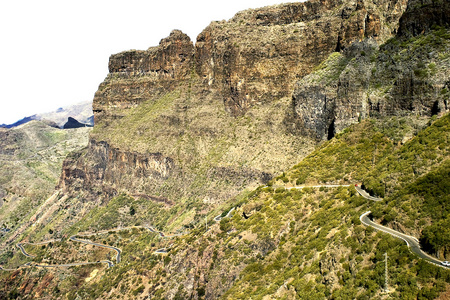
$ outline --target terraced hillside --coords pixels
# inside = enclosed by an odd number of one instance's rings
[[[108,74],[94,97],[95,126],[86,148],[71,153],[63,164],[57,191],[37,209],[22,214],[39,217],[40,224],[24,228],[0,255],[0,298],[103,299],[429,299],[449,297],[450,271],[443,265],[430,264],[429,254],[434,262],[449,260],[447,232],[448,206],[450,40],[449,1],[386,0],[340,1],[313,0],[305,3],[287,4],[241,12],[229,21],[213,22],[198,38],[195,46],[183,32],[175,30],[156,47],[111,55]],[[404,241],[384,232],[395,232],[412,236],[406,240],[419,242],[426,253],[410,250]],[[381,200],[359,194],[360,186]],[[388,290],[384,280],[387,254]],[[391,229],[383,232],[377,222]],[[86,243],[80,242],[75,236],[84,236]]]

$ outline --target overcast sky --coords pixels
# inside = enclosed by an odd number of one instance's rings
[[[286,0],[248,0],[214,1],[194,0],[172,1],[128,0],[124,1],[108,0],[17,0],[5,1],[0,2],[0,57],[1,61],[0,82],[0,124],[12,123],[26,116],[55,110],[60,107],[93,99],[96,89],[108,73],[108,58],[112,54],[131,49],[146,49],[151,46],[156,46],[162,38],[167,37],[173,29],[179,29],[190,36],[194,43],[198,34],[212,21],[230,19],[236,12],[249,8],[256,8],[286,2],[297,2]]]

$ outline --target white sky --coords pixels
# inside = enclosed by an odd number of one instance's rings
[[[144,49],[158,45],[160,40],[168,36],[173,29],[179,29],[190,36],[194,43],[197,36],[211,21],[229,19],[241,10],[286,2],[298,2],[286,0],[251,0],[211,1],[198,0],[182,1],[159,0],[155,1],[135,0],[6,0],[0,2],[0,57],[2,61],[0,75],[0,123],[10,124],[26,116],[55,110],[60,107],[80,102],[92,100],[96,89],[108,73],[108,58],[112,54],[131,49]]]

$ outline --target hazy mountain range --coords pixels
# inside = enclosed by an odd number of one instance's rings
[[[60,128],[63,128],[65,123],[68,122],[68,118],[71,117],[77,120],[78,122],[92,126],[94,125],[94,121],[92,107],[92,101],[88,101],[84,102],[81,102],[77,104],[62,107],[52,112],[36,114],[31,116],[26,117],[14,123],[10,124],[1,124],[0,127],[11,128],[24,124],[32,120],[37,120],[46,121]]]

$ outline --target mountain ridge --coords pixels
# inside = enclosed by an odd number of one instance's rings
[[[334,1],[322,0],[269,7],[241,12],[228,22],[214,22],[201,33],[195,45],[180,31],[174,31],[157,46],[144,50],[126,51],[110,56],[109,73],[94,96],[95,125],[86,148],[72,153],[64,161],[58,187],[62,189],[61,205],[38,226],[29,226],[21,237],[30,242],[57,239],[62,241],[38,247],[28,244],[26,250],[39,263],[111,260],[115,254],[74,244],[67,238],[82,232],[92,232],[91,242],[121,249],[121,261],[112,268],[96,265],[51,271],[27,268],[3,275],[0,293],[6,296],[34,294],[41,297],[71,299],[81,298],[230,299],[338,299],[437,298],[450,290],[448,270],[429,264],[410,253],[405,243],[361,223],[360,216],[370,209],[375,220],[397,230],[415,236],[440,260],[448,259],[448,242],[439,235],[439,227],[448,223],[445,194],[448,163],[448,148],[450,39],[448,15],[448,1]],[[9,268],[27,263],[28,259],[10,245],[0,258]],[[442,214],[430,215],[429,208],[436,204],[425,190],[436,177],[441,182],[436,193]],[[375,203],[359,196],[353,185],[362,183],[371,193],[388,197]],[[389,254],[390,294],[384,294],[384,253]],[[151,225],[170,236],[124,228],[130,226],[143,227]],[[229,218],[211,221],[231,211]]]
[[[0,127],[9,128],[13,128],[31,121],[35,120],[51,122],[57,127],[62,128],[67,121],[70,116],[78,120],[93,127],[94,124],[92,108],[92,101],[86,101],[82,102],[68,106],[62,107],[52,112],[36,114],[22,119],[14,123],[10,124],[0,124]]]

